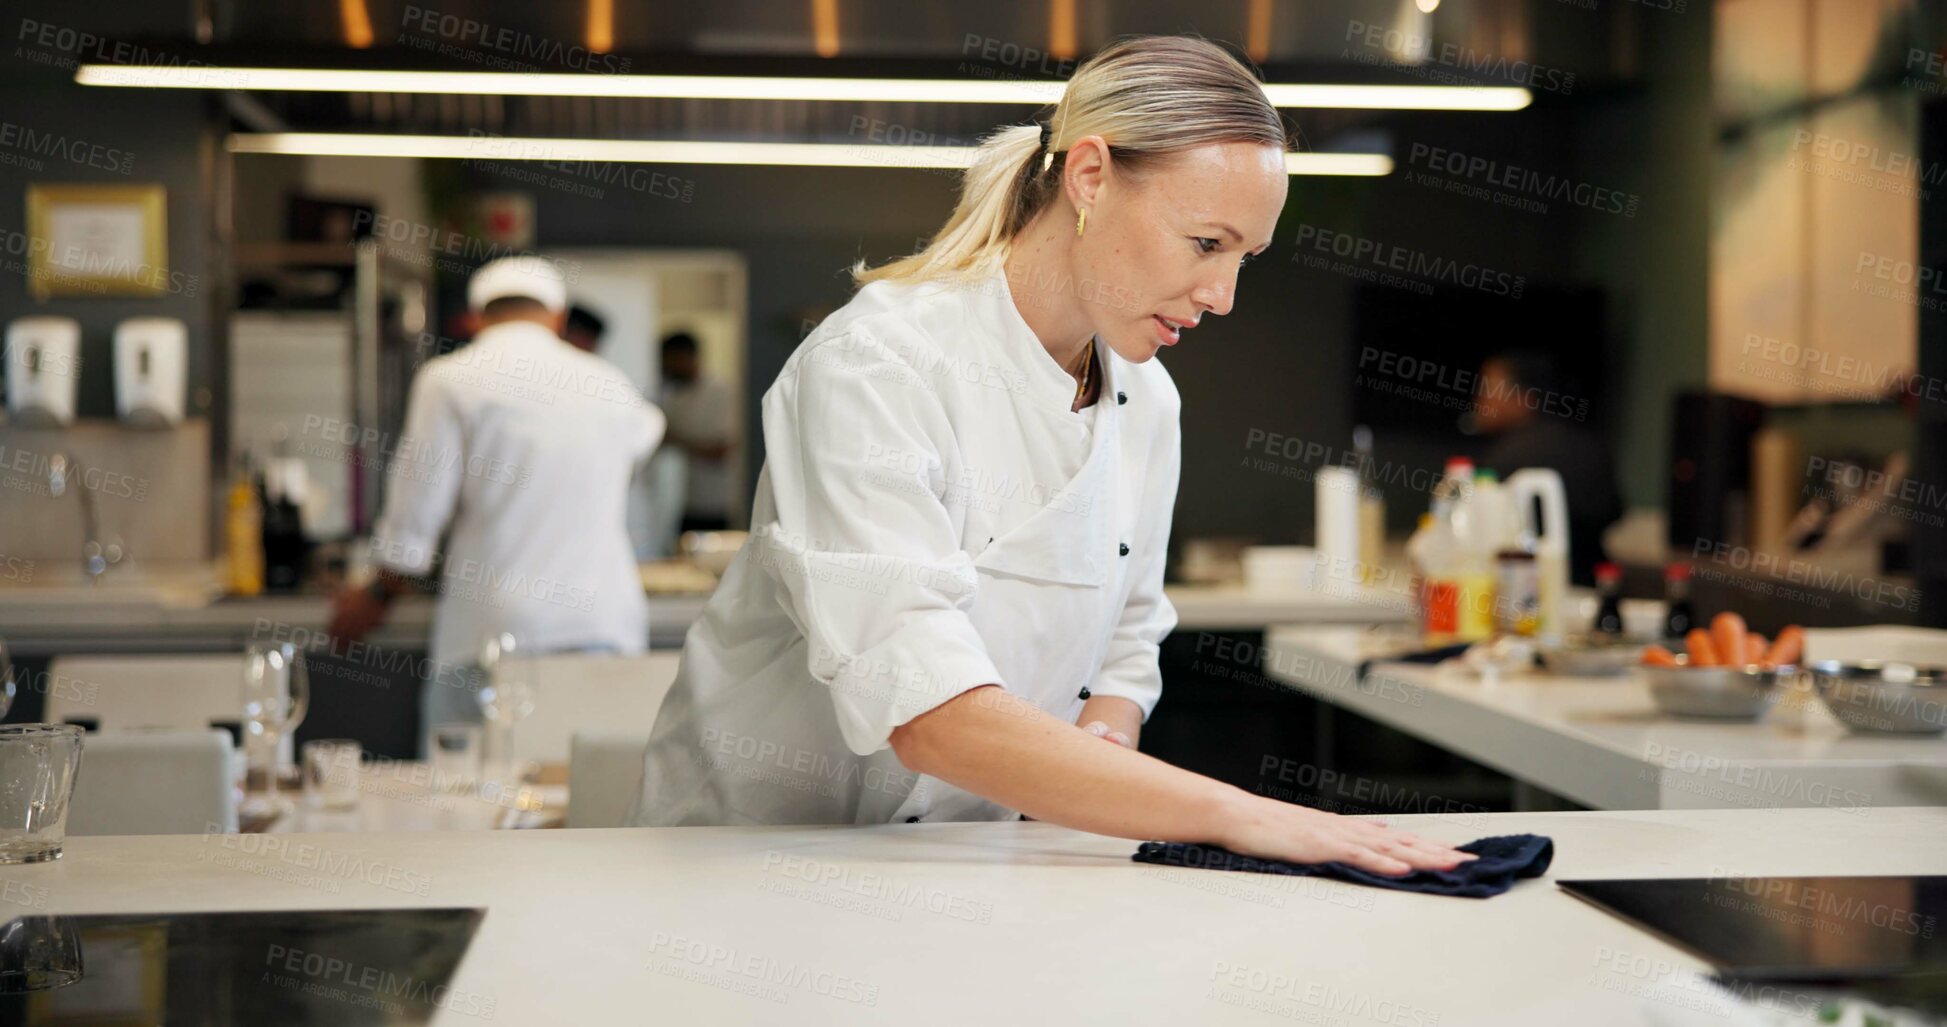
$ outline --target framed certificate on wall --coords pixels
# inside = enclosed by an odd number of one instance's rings
[[[157,296],[167,292],[172,278],[167,267],[166,193],[162,185],[94,184],[29,185],[25,198],[30,248],[28,273],[30,290],[38,299],[60,296]]]

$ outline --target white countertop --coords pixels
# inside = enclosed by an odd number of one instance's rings
[[[1456,668],[1379,662],[1358,678],[1358,664],[1400,652],[1397,638],[1380,632],[1328,627],[1279,627],[1266,634],[1265,673],[1324,700],[1380,721],[1582,804],[1604,809],[1812,806],[1842,808],[1947,804],[1947,738],[1925,735],[1878,735],[1851,733],[1814,697],[1800,689],[1787,693],[1767,716],[1753,722],[1719,722],[1668,717],[1655,709],[1645,685],[1632,675],[1605,679],[1565,678],[1538,672],[1507,676],[1490,685]]]
[[[1556,888],[1552,879],[1939,872],[1947,863],[1947,817],[1937,810],[1873,809],[1863,815],[1820,810],[1509,814],[1394,818],[1398,823],[1452,841],[1523,831],[1553,836],[1558,849],[1550,874],[1487,901],[1415,895],[1316,881],[1133,864],[1134,843],[1036,823],[930,824],[859,828],[753,828],[258,836],[75,837],[58,863],[0,869],[0,894],[49,914],[453,906],[488,909],[454,982],[455,993],[505,1024],[768,1023],[1010,1024],[1047,1022],[1057,1011],[1076,1022],[1122,1024],[1284,1021],[1426,1027],[1642,1023],[1704,999],[1691,976],[1701,963]],[[455,1005],[436,1024],[476,1023]],[[1644,992],[1675,983],[1675,998],[1644,999]]]
[[[329,619],[332,596],[316,592],[235,597],[222,595],[212,565],[163,565],[112,569],[98,586],[45,572],[28,584],[0,584],[0,635],[17,654],[41,655],[71,652],[236,651],[266,630],[298,628],[321,631]],[[410,649],[426,647],[437,600],[429,595],[405,595],[393,603],[386,621],[368,640],[380,646]],[[652,648],[677,648],[709,598],[708,594],[653,594],[648,595]]]
[[[1168,585],[1164,591],[1179,615],[1177,630],[1262,630],[1272,625],[1291,623],[1360,624],[1403,622],[1411,616],[1410,605],[1401,597],[1380,589],[1346,585],[1320,590],[1260,590],[1237,585],[1178,585]]]

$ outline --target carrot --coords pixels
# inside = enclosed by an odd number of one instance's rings
[[[1766,654],[1770,646],[1769,640],[1761,633],[1754,632],[1747,636],[1743,658],[1742,662],[1748,665],[1760,665],[1764,663]]]
[[[1778,637],[1766,655],[1765,662],[1778,666],[1787,666],[1796,665],[1803,655],[1804,637],[1804,629],[1796,625],[1791,625],[1781,630]]]
[[[1689,665],[1694,667],[1718,665],[1719,661],[1716,655],[1710,633],[1702,628],[1693,628],[1685,638],[1689,657]]]
[[[1710,631],[1713,648],[1719,662],[1728,665],[1741,665],[1744,657],[1747,628],[1744,619],[1736,613],[1727,611],[1718,614],[1711,622]]]
[[[1650,666],[1674,667],[1680,665],[1674,654],[1661,645],[1650,645],[1642,652],[1641,663]]]

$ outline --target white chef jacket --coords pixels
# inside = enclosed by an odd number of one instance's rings
[[[510,631],[524,650],[605,649],[634,654],[647,647],[647,606],[626,525],[627,489],[635,467],[664,436],[665,418],[613,364],[562,341],[543,325],[515,320],[487,327],[468,346],[429,361],[413,380],[403,432],[391,456],[384,511],[374,529],[375,561],[402,574],[425,574],[450,522],[440,599],[433,627],[431,657],[442,668],[474,663],[488,637]]]
[[[1180,461],[1179,394],[1160,363],[1131,364],[1096,341],[1101,400],[1082,412],[1070,411],[1075,385],[1022,320],[999,270],[977,286],[870,284],[820,325],[792,356],[762,401],[767,457],[754,495],[753,533],[688,635],[676,679],[656,720],[635,820],[644,825],[865,823],[1011,818],[1015,812],[904,767],[888,745],[893,729],[962,692],[996,683],[1066,720],[1078,716],[1086,694],[1123,696],[1149,714],[1161,693],[1157,645],[1177,621],[1161,585]]]

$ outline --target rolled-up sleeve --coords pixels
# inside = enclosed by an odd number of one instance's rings
[[[968,614],[979,580],[942,494],[955,434],[936,393],[892,350],[856,330],[812,343],[763,398],[763,425],[776,520],[753,527],[754,558],[783,585],[790,614],[807,639],[809,676],[829,689],[846,745],[860,756],[883,750],[895,728],[971,688],[1003,682]]]
[[[373,528],[372,555],[377,564],[402,574],[417,575],[428,572],[441,537],[455,509],[461,482],[459,470],[463,465],[464,425],[451,393],[451,383],[444,379],[440,364],[434,363],[422,368],[410,389],[404,429],[390,458],[383,512]]]
[[[1132,584],[1095,681],[1090,686],[1091,694],[1123,697],[1140,707],[1145,723],[1161,696],[1162,684],[1159,660],[1160,641],[1176,627],[1178,617],[1163,588],[1168,542],[1181,465],[1180,432],[1173,412],[1164,428],[1159,428],[1150,466],[1153,470],[1144,485],[1137,538],[1132,544]]]

